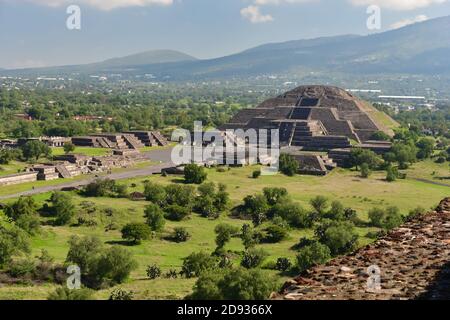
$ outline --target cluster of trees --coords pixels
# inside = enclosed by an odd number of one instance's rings
[[[107,179],[98,179],[85,186],[83,190],[82,189],[82,194],[87,197],[107,197],[128,198],[128,186],[121,184],[117,184],[115,180]]]
[[[17,149],[0,149],[0,164],[8,164],[12,161],[36,161],[43,157],[50,159],[52,158],[52,152],[51,148],[44,143],[38,140],[32,140],[27,142],[22,145]]]
[[[225,123],[239,110],[249,104],[253,104],[262,99],[256,92],[252,93],[224,88],[216,88],[213,92],[205,87],[199,87],[168,85],[156,89],[137,87],[130,91],[118,86],[113,93],[95,86],[63,90],[39,89],[32,89],[12,90],[0,89],[0,136],[14,137],[61,136],[85,135],[94,132],[117,132],[134,129],[141,130],[148,130],[161,129],[171,126],[178,126],[189,129],[193,126],[194,120],[203,121],[204,125],[217,127]],[[92,121],[75,121],[74,116],[92,116],[103,117],[98,120]],[[20,113],[26,114],[32,117],[33,121],[20,120],[15,115]]]

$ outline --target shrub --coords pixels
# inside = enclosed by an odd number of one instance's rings
[[[9,263],[8,268],[8,274],[9,274],[13,277],[20,278],[18,277],[23,277],[27,275],[31,275],[35,272],[36,268],[36,265],[34,261],[29,259],[30,258],[26,258],[24,259],[14,260]]]
[[[179,227],[175,228],[173,233],[172,238],[175,242],[179,243],[188,241],[191,237],[190,233],[186,230],[187,229],[182,227]]]
[[[52,293],[46,298],[49,300],[72,300],[76,301],[89,300],[94,300],[93,296],[94,292],[95,291],[85,288],[84,288],[76,290],[70,290],[69,288],[65,287],[59,287]]]
[[[0,267],[1,267],[10,262],[12,257],[19,254],[24,253],[30,253],[29,242],[29,238],[27,234],[21,229],[17,227],[12,226],[7,228],[0,223]]]
[[[235,269],[228,269],[222,272],[210,272],[202,274],[195,284],[193,292],[188,298],[194,300],[265,300],[269,298],[271,293],[275,291],[278,287],[278,283],[274,278],[270,277],[258,270],[248,270],[241,268]]]
[[[85,196],[90,197],[105,197],[110,195],[114,192],[115,188],[115,181],[110,179],[97,179],[97,180],[89,184],[84,188],[83,193]]]
[[[195,189],[191,186],[187,186],[174,184],[170,184],[165,187],[166,199],[165,198],[166,205],[176,205],[187,208],[192,209],[193,201],[195,197]]]
[[[76,210],[75,206],[73,205],[71,196],[65,193],[60,192],[56,192],[52,194],[50,201],[52,205],[51,210],[52,215],[56,218],[54,223],[57,225],[65,225],[69,223],[73,218],[75,216]]]
[[[244,224],[242,227],[241,232],[241,239],[243,244],[245,248],[246,249],[250,248],[257,244],[259,242],[257,237],[252,227],[248,224]]]
[[[182,206],[176,205],[169,205],[165,210],[165,218],[172,221],[181,221],[185,219],[191,214],[190,209],[187,208]]]
[[[65,153],[68,154],[75,151],[75,147],[76,148],[74,144],[70,142],[66,142],[63,147]]]
[[[187,257],[183,259],[183,264],[181,273],[187,278],[191,278],[200,276],[203,273],[209,270],[215,269],[217,265],[216,259],[210,255],[204,252],[200,252],[196,253],[193,253]]]
[[[254,179],[258,179],[261,175],[261,171],[259,170],[255,170],[254,172],[253,170],[252,177]]]
[[[142,223],[131,223],[126,225],[125,225],[121,231],[123,240],[124,239],[126,239],[131,241],[135,244],[139,243],[143,240],[147,240],[149,239],[151,235],[151,231],[150,227],[146,224]]]
[[[250,248],[245,251],[241,262],[241,266],[248,269],[260,267],[264,261],[268,256],[268,254],[262,249],[256,249]]]
[[[384,210],[379,208],[374,208],[370,210],[368,214],[370,222],[372,226],[381,228],[384,226],[383,225],[385,214]]]
[[[396,171],[390,166],[389,166],[386,171],[387,173],[386,177],[386,181],[391,182],[392,182],[396,181],[397,177]]]
[[[148,278],[152,280],[156,279],[160,277],[161,277],[162,273],[161,268],[155,264],[147,266],[146,273]]]
[[[37,211],[37,206],[33,198],[29,197],[22,197],[12,204],[5,207],[4,211],[6,216],[12,220],[15,221],[16,225],[31,235],[34,235],[39,232],[40,228],[40,222],[39,217]]]
[[[244,204],[239,207],[239,211],[241,215],[246,216],[250,216],[255,226],[262,224],[269,209],[269,205],[268,205],[266,197],[261,194],[256,195],[252,196],[251,195],[244,198]]]
[[[325,245],[318,242],[313,242],[299,250],[297,257],[297,265],[300,271],[306,270],[316,265],[326,263],[331,257],[331,252],[329,248]]]
[[[178,278],[178,272],[174,269],[170,269],[164,276],[165,278],[170,279],[174,279]]]
[[[425,214],[426,213],[426,209],[423,209],[425,208],[419,206],[419,207],[416,208],[410,211],[408,215],[408,219],[413,219],[421,216]]]
[[[264,241],[270,243],[277,243],[282,241],[287,238],[288,234],[287,230],[286,229],[276,225],[270,225],[272,226],[268,226],[265,230],[264,229],[265,233]]]
[[[94,275],[98,280],[102,282],[106,282],[112,285],[123,283],[129,276],[132,271],[137,268],[138,264],[132,257],[131,253],[125,249],[117,246],[112,247],[107,249],[104,254],[100,256],[97,263],[96,268]]]
[[[154,203],[155,204],[159,206],[163,206],[165,204],[166,196],[166,190],[164,186],[154,183],[150,182],[146,182],[144,186],[144,193],[146,200]]]
[[[291,261],[287,258],[278,258],[275,266],[276,270],[283,272],[285,272],[291,268],[292,266],[292,265]]]
[[[271,206],[273,206],[283,201],[288,195],[288,191],[284,188],[263,188],[263,193],[267,200],[267,203]]]
[[[278,216],[282,218],[289,223],[290,226],[296,228],[310,228],[312,225],[312,221],[307,213],[299,204],[288,201],[284,203],[279,203],[275,205],[269,210],[268,214],[269,218]]]
[[[128,301],[133,299],[134,295],[133,291],[127,291],[121,288],[117,288],[112,291],[110,295],[109,300],[114,301]]]
[[[364,178],[369,178],[370,174],[371,176],[371,171],[369,165],[365,163],[361,164],[361,177]]]
[[[159,232],[164,230],[165,222],[164,213],[157,204],[150,204],[145,208],[144,215],[146,219],[146,221],[151,230],[154,231]]]
[[[184,172],[185,182],[189,184],[199,184],[203,183],[206,179],[207,178],[207,174],[204,168],[199,166],[195,164],[189,164],[185,166]]]
[[[231,237],[235,234],[238,233],[238,228],[235,227],[224,223],[220,224],[215,227],[216,238],[215,240],[217,247],[217,249],[222,249],[225,245],[226,243],[230,241]]]
[[[280,155],[279,162],[279,171],[288,176],[293,176],[298,172],[299,166],[298,162],[297,161],[292,155],[286,154],[284,154],[284,153]]]
[[[334,221],[324,228],[323,236],[320,237],[320,242],[326,245],[330,250],[333,255],[337,255],[344,254],[351,251],[355,248],[357,244],[358,236],[354,229],[354,227],[352,223],[346,221],[342,221],[336,222]]]
[[[325,214],[326,211],[328,207],[328,199],[325,197],[320,195],[310,200],[311,207],[312,206],[317,214],[321,215]]]

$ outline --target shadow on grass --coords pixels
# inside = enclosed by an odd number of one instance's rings
[[[114,240],[105,242],[106,244],[113,245],[118,245],[130,247],[135,246],[141,244],[136,242],[127,240]]]

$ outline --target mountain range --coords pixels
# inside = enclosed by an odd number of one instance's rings
[[[328,72],[360,75],[365,74],[407,74],[450,75],[450,15],[411,25],[398,29],[366,36],[349,35],[266,44],[232,55],[213,59],[199,60],[189,55],[174,50],[157,50],[87,65],[2,71],[1,74],[30,74],[95,73],[153,74],[157,78],[180,80],[195,80],[266,75],[293,75],[308,72]]]

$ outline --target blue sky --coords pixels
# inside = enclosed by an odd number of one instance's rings
[[[366,27],[367,7],[373,3],[381,7],[382,29],[375,32],[384,31],[410,22],[450,15],[450,0],[77,0],[0,0],[0,68],[15,68],[87,63],[153,49],[170,49],[179,50],[200,58],[211,58],[235,53],[265,43],[343,34],[367,34],[371,32]],[[81,7],[81,30],[67,30],[66,25],[66,9],[72,3]]]

